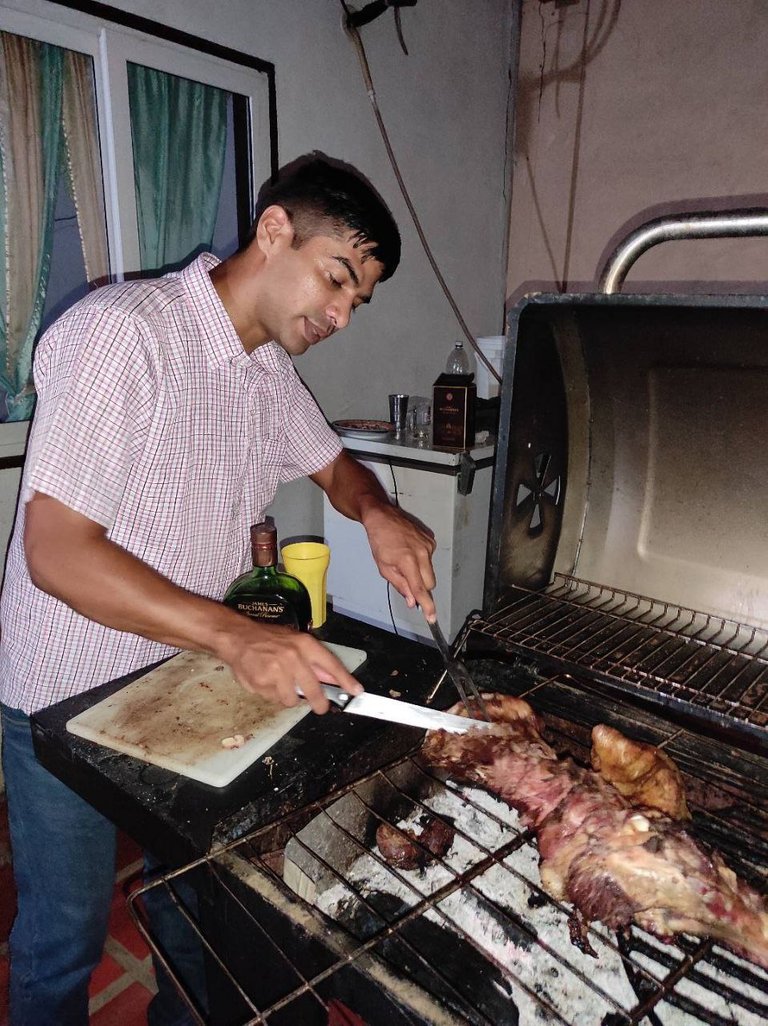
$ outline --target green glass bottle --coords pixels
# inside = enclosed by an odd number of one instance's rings
[[[285,625],[304,631],[311,627],[311,601],[306,587],[296,578],[278,569],[277,562],[277,533],[273,518],[267,517],[264,521],[251,527],[251,543],[254,568],[239,577],[230,586],[223,599],[226,605],[256,620]]]

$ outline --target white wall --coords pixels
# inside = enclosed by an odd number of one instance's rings
[[[569,7],[523,0],[513,196],[510,223],[509,296],[513,300],[532,288],[565,282],[568,288],[593,287],[602,263],[618,239],[647,219],[670,212],[768,205],[768,61],[768,8],[763,0],[623,0],[581,0]],[[677,291],[712,290],[711,282],[733,282],[740,291],[764,291],[768,273],[768,240],[672,242],[646,252],[631,271],[624,291],[660,289],[667,282]]]

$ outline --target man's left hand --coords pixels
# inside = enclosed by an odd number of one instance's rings
[[[373,557],[381,574],[403,597],[410,608],[420,605],[428,621],[435,622],[436,612],[431,593],[436,584],[431,558],[436,546],[432,531],[398,506],[393,505],[375,475],[343,450],[332,463],[312,475],[312,479],[325,491],[334,508],[343,514],[362,523],[366,531]]]
[[[373,557],[381,574],[404,598],[409,608],[420,606],[429,622],[435,621],[436,612],[431,593],[435,586],[435,578],[432,562],[432,555],[436,547],[433,533],[416,519],[396,506],[383,505],[368,510],[363,521]]]

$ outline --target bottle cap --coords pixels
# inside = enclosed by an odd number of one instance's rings
[[[252,526],[250,530],[252,554],[254,566],[268,566],[276,564],[277,552],[277,532],[273,518],[268,516],[265,520]]]

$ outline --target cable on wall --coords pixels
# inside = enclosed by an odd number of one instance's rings
[[[366,89],[389,160],[402,195],[429,263],[467,340],[477,356],[497,382],[501,383],[501,376],[479,347],[462,314],[440,270],[424,232],[403,178],[380,111],[366,53],[353,13],[345,0],[339,0],[345,15],[344,25],[356,49]]]

